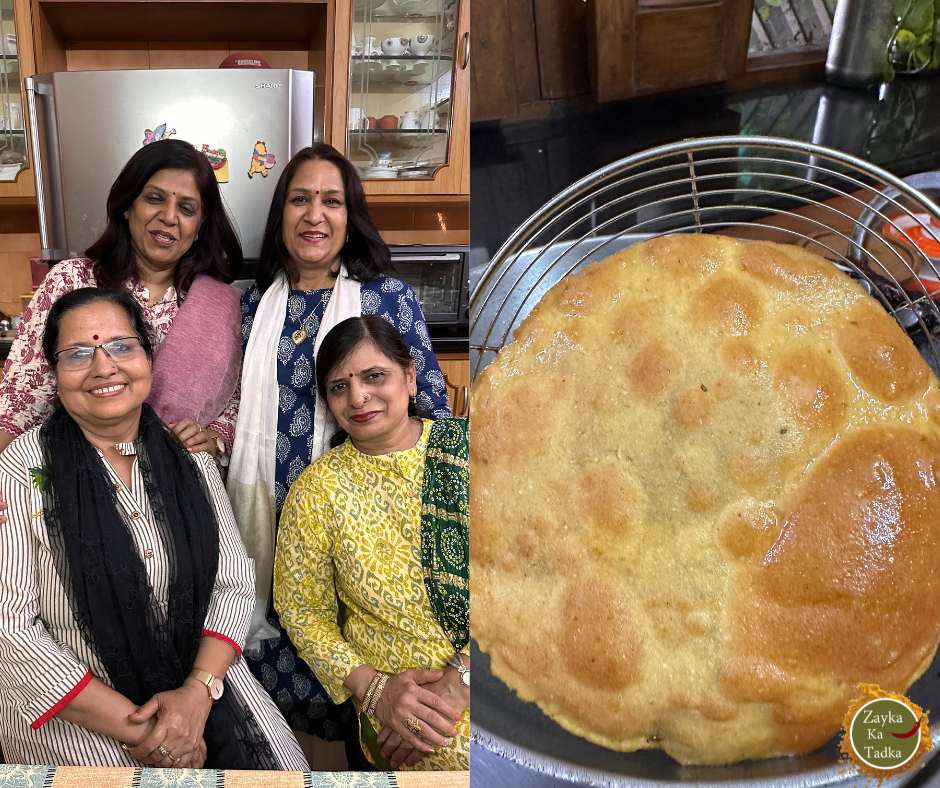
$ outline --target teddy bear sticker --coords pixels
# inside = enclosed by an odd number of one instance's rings
[[[259,173],[266,178],[268,175],[268,170],[272,168],[276,163],[274,155],[267,152],[265,141],[257,141],[254,147],[250,168],[248,172],[248,177],[252,178],[254,174]]]

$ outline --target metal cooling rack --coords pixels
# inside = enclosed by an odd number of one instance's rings
[[[547,290],[564,277],[639,241],[678,232],[724,233],[739,237],[798,244],[827,258],[859,282],[905,329],[929,364],[940,374],[940,308],[921,279],[940,280],[940,260],[930,258],[918,248],[905,228],[911,220],[929,233],[931,228],[915,214],[927,215],[940,225],[940,208],[916,188],[866,161],[810,143],[767,137],[724,136],[689,140],[648,150],[614,163],[587,176],[553,198],[521,225],[498,251],[471,294],[471,378],[485,367]],[[896,238],[885,237],[891,227]]]

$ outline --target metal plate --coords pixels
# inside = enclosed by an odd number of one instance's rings
[[[620,753],[595,745],[565,730],[549,718],[535,704],[523,702],[501,681],[491,674],[489,657],[472,640],[470,657],[474,667],[472,739],[485,748],[536,771],[588,785],[637,788],[696,785],[700,788],[729,788],[736,785],[754,788],[815,788],[865,784],[858,775],[839,762],[838,738],[834,738],[823,747],[807,755],[748,761],[722,766],[683,766],[660,751]],[[935,655],[933,664],[906,694],[913,701],[927,710],[935,710],[940,694],[940,655]],[[912,770],[883,784],[883,788],[905,785],[917,773]],[[926,760],[936,755],[940,744],[940,723],[935,719],[932,731],[933,748]]]

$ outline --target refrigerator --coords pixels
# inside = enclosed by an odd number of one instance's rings
[[[292,156],[314,142],[314,73],[289,69],[171,69],[149,70],[60,72],[39,75],[25,79],[29,138],[33,157],[43,261],[53,262],[81,255],[100,235],[106,224],[106,205],[110,187],[129,158],[144,145],[167,138],[185,140],[207,155],[215,171],[222,197],[240,237],[246,262],[259,258],[265,222],[277,179]]]

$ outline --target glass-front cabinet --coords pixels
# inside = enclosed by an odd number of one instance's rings
[[[448,163],[449,139],[452,132],[452,91],[462,42],[458,37],[458,0],[354,0],[350,60],[347,154],[365,179],[432,179],[439,168]]]
[[[0,0],[0,182],[15,181],[18,172],[27,165],[24,111],[21,101],[21,84],[13,0]]]

